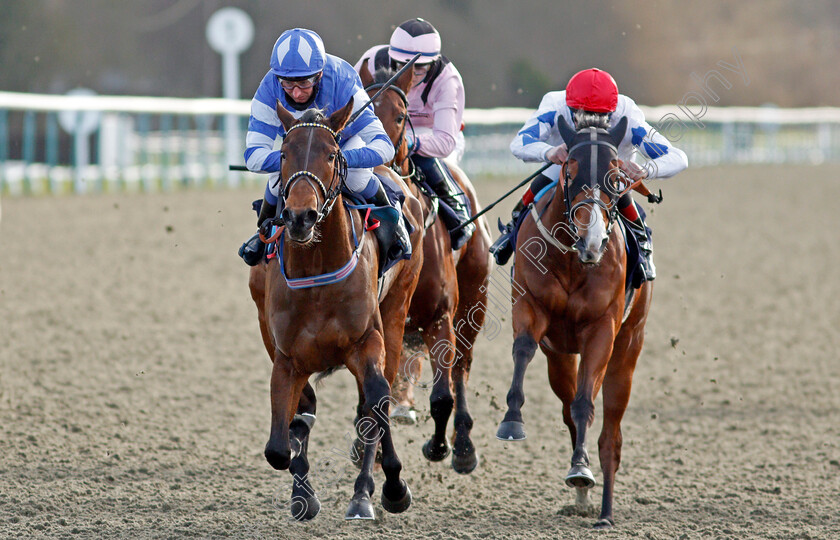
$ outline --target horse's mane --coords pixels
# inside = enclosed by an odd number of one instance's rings
[[[373,83],[384,83],[388,81],[396,72],[388,67],[382,67],[377,69],[373,75]]]
[[[314,108],[303,111],[303,115],[299,118],[299,122],[304,123],[304,122],[315,123],[324,123],[326,117],[323,110]]]
[[[574,112],[574,116],[573,118],[575,126],[578,131],[584,128],[593,127],[604,129],[609,129],[609,114],[585,111],[581,109],[579,109]]]

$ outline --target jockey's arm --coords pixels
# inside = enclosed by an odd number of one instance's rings
[[[434,88],[429,99],[432,107],[433,125],[431,132],[418,133],[414,145],[414,152],[422,156],[442,158],[448,156],[456,149],[457,137],[461,127],[461,123],[459,111],[463,111],[464,105],[464,94],[460,80],[454,77],[438,78],[434,84]]]
[[[510,144],[510,150],[516,157],[526,162],[548,162],[547,154],[555,147],[547,142],[553,131],[556,131],[556,119],[560,108],[565,106],[562,100],[561,92],[548,92],[543,98],[538,108],[525,123]]]
[[[641,167],[645,170],[645,178],[668,178],[686,169],[688,165],[687,156],[682,150],[671,145],[669,140],[653,128],[646,122],[642,113],[634,103],[628,116],[629,123],[625,141],[629,138],[631,143],[642,159]]]
[[[343,130],[343,136],[348,139],[357,134],[365,143],[364,147],[343,151],[349,168],[372,168],[390,161],[394,158],[395,149],[383,126],[372,110],[372,106],[368,105],[354,122]],[[360,86],[354,95],[354,113],[369,101],[369,95]]]
[[[283,135],[285,131],[277,115],[276,110],[277,97],[273,88],[275,80],[270,71],[259,86],[251,103],[251,111],[246,138],[246,149],[244,155],[245,163],[250,172],[263,173],[271,173],[278,172],[280,168],[280,151],[274,149],[275,140]]]

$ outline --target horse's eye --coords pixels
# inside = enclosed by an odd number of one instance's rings
[[[400,124],[405,121],[406,115],[404,114],[399,114],[396,118],[396,123],[399,124]]]
[[[335,152],[330,153],[330,154],[328,159],[331,161],[336,159],[337,157],[337,153]]]
[[[287,157],[285,152],[281,150],[280,154],[281,160],[285,160],[286,158]]]

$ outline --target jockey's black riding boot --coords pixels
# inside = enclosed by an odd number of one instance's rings
[[[642,253],[642,264],[646,280],[651,281],[655,279],[656,275],[656,269],[653,260],[653,253],[652,240],[647,228],[641,216],[633,222],[625,218],[625,222],[639,242],[640,249]]]
[[[475,230],[475,224],[471,223],[459,229],[453,230],[471,218],[462,198],[465,195],[441,160],[437,158],[414,155],[412,158],[416,165],[421,168],[429,185],[443,202],[453,211],[454,215],[444,211],[438,212],[450,233],[451,244],[452,250],[459,250],[470,238]]]
[[[508,223],[503,225],[500,218],[498,223],[499,229],[502,234],[491,246],[489,250],[499,265],[503,265],[507,263],[514,251],[513,236],[515,225],[519,218],[521,213],[525,208],[524,202],[520,199],[512,211],[512,218]]]
[[[401,258],[406,258],[410,257],[412,250],[412,246],[410,237],[405,225],[404,218],[398,203],[397,209],[400,214],[396,221],[393,225],[396,242],[402,252]],[[392,206],[384,189],[380,181],[376,193],[368,199],[368,202],[377,206]],[[395,254],[393,258],[398,258]]]
[[[244,243],[242,245],[239,250],[240,257],[250,266],[254,266],[258,264],[263,260],[266,246],[259,237],[259,233],[256,233]],[[258,228],[268,219],[275,217],[277,208],[276,205],[272,205],[263,200],[260,207],[257,224]]]

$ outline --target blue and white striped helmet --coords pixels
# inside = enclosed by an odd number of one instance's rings
[[[295,78],[311,76],[323,70],[326,58],[325,48],[322,40],[318,34],[310,30],[298,28],[285,31],[274,44],[270,64],[272,73],[282,78]]]

